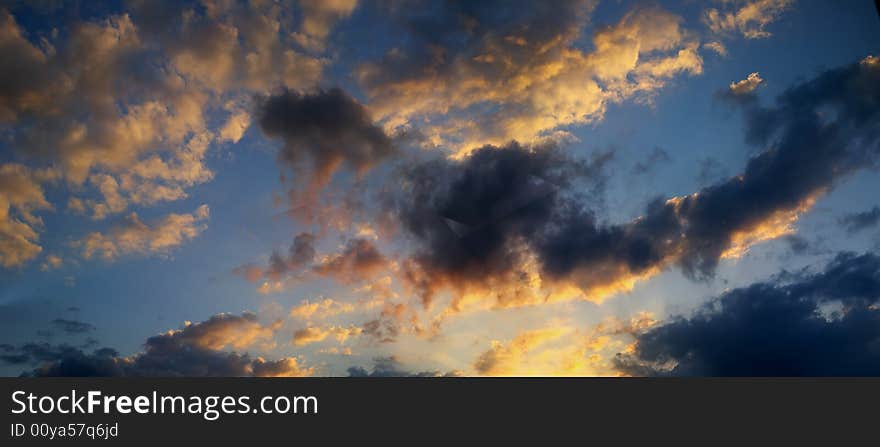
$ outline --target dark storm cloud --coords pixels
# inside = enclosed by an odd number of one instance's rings
[[[52,321],[52,324],[56,327],[69,334],[79,334],[89,332],[96,328],[92,325],[81,321],[58,318]]]
[[[406,271],[409,282],[416,286],[427,303],[438,286],[457,287],[468,282],[487,284],[487,278],[505,278],[505,282],[515,281],[523,245],[531,248],[537,256],[544,279],[575,284],[589,297],[627,289],[635,279],[648,276],[675,263],[690,277],[711,276],[722,256],[739,256],[751,244],[789,234],[789,225],[841,179],[857,169],[874,166],[880,149],[880,106],[880,64],[870,57],[862,62],[826,72],[781,94],[775,107],[765,108],[752,104],[745,107],[747,140],[765,149],[749,161],[743,173],[687,196],[650,202],[641,217],[628,223],[607,225],[599,221],[584,201],[570,193],[572,180],[591,169],[589,163],[571,161],[553,150],[525,148],[515,144],[502,148],[485,147],[458,161],[437,161],[410,168],[404,180],[405,192],[397,210],[404,227],[420,244]]]
[[[871,209],[863,212],[855,213],[846,215],[840,218],[839,222],[844,225],[848,233],[852,234],[877,225],[880,220],[880,207],[876,206]]]
[[[823,272],[787,283],[782,278],[729,291],[707,303],[693,316],[686,318],[679,317],[638,335],[635,354],[618,356],[616,363],[623,372],[638,375],[721,376],[870,376],[880,374],[880,312],[876,305],[880,295],[880,257],[873,254],[857,255],[849,253],[838,255]]]
[[[348,368],[349,377],[424,377],[457,376],[462,375],[456,371],[444,373],[437,371],[423,371],[415,372],[407,370],[395,356],[379,357],[373,359],[373,366],[371,372],[362,367],[358,366]]]
[[[376,126],[363,106],[338,87],[313,93],[303,93],[288,91],[263,99],[258,111],[260,127],[267,136],[282,139],[285,145],[278,157],[296,168],[301,168],[303,162],[310,162],[314,171],[313,182],[324,184],[343,163],[358,173],[362,173],[395,152],[393,143],[380,127]]]
[[[298,365],[295,358],[267,360],[244,353],[224,350],[224,348],[244,348],[262,340],[268,340],[275,328],[261,325],[254,314],[246,313],[240,315],[218,314],[203,322],[189,323],[179,330],[169,331],[149,338],[144,342],[144,351],[125,358],[111,348],[99,348],[90,353],[68,345],[53,345],[46,343],[27,343],[17,347],[6,345],[0,350],[0,360],[10,364],[39,366],[25,374],[37,376],[252,376],[280,375],[298,376],[311,374],[312,370]]]
[[[551,221],[565,191],[577,180],[601,180],[601,169],[611,157],[610,153],[601,154],[590,162],[571,159],[554,147],[528,148],[513,143],[504,147],[485,147],[478,149],[461,162],[441,159],[413,166],[405,170],[403,182],[405,190],[397,205],[398,215],[403,225],[422,245],[411,258],[418,271],[407,272],[426,302],[430,301],[434,288],[445,282],[451,283],[477,281],[481,278],[507,274],[519,264],[521,257],[518,243],[532,239]]]

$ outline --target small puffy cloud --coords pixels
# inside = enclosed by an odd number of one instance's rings
[[[275,360],[266,360],[261,357],[257,357],[250,365],[252,375],[256,377],[307,377],[314,374],[313,368],[303,366],[296,357],[291,357]]]
[[[749,39],[765,38],[772,35],[765,28],[770,24],[778,20],[780,16],[794,4],[795,0],[735,0],[733,1],[725,1],[724,7],[720,10],[716,8],[710,8],[705,11],[703,19],[710,30],[716,33],[738,33]]]
[[[672,158],[668,152],[662,148],[655,146],[645,159],[638,162],[634,165],[632,171],[636,174],[645,174],[654,170],[658,165],[671,162]]]
[[[319,54],[334,23],[353,12],[355,1],[307,2],[289,9],[274,2],[205,2],[195,9],[191,4],[164,0],[149,2],[134,0],[120,13],[78,18],[80,12],[63,4],[60,14],[70,18],[49,33],[29,28],[31,21],[18,20],[7,8],[0,8],[0,59],[17,62],[0,66],[0,121],[8,147],[28,166],[52,166],[75,196],[68,198],[67,210],[101,219],[137,207],[185,198],[190,187],[210,181],[214,174],[205,161],[214,143],[240,140],[252,119],[242,106],[255,95],[264,95],[276,88],[306,89],[316,86],[328,61]],[[0,229],[2,233],[0,265],[7,268],[22,265],[39,254],[38,226],[14,214],[49,210],[48,203],[31,202],[29,210],[2,202],[0,206]],[[309,37],[309,53],[300,49],[298,35]]]
[[[40,266],[40,271],[48,271],[57,269],[61,267],[64,262],[61,256],[54,254],[48,254]]]
[[[206,220],[209,216],[209,209],[207,205],[202,205],[190,214],[169,214],[149,225],[141,221],[136,213],[132,213],[105,233],[99,232],[93,232],[81,239],[74,242],[73,246],[80,249],[83,257],[87,260],[97,256],[107,260],[112,260],[121,256],[136,254],[166,254],[188,241],[196,237],[207,228]]]
[[[742,95],[749,94],[755,91],[758,87],[764,83],[764,79],[760,77],[759,72],[753,72],[744,79],[730,83],[729,90],[732,95]]]

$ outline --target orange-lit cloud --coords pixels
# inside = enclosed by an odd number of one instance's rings
[[[31,170],[21,164],[0,164],[0,265],[7,268],[20,266],[33,259],[42,251],[39,241],[39,232],[43,226],[42,219],[34,213],[39,211],[52,210],[53,206],[46,200],[42,185],[58,178],[58,173],[52,169],[40,170]]]
[[[725,1],[723,6],[720,10],[716,8],[709,8],[704,13],[704,21],[711,31],[718,33],[738,33],[749,39],[767,38],[772,34],[765,29],[768,25],[779,19],[780,16],[794,4],[796,0],[736,0],[732,1]]]
[[[499,376],[578,376],[619,375],[614,366],[613,360],[618,352],[628,352],[634,342],[631,336],[649,328],[656,323],[650,314],[636,314],[629,322],[614,318],[606,319],[586,334],[579,332],[567,325],[555,325],[550,327],[522,332],[506,343],[493,341],[490,349],[479,355],[472,366],[478,375]]]
[[[293,335],[292,341],[295,346],[302,346],[323,341],[329,337],[333,337],[338,343],[343,344],[350,338],[358,337],[362,334],[363,329],[357,326],[352,325],[347,327],[337,326],[317,327],[319,326],[309,326],[295,331]]]
[[[544,139],[562,126],[591,123],[602,118],[608,104],[636,97],[646,99],[678,74],[698,74],[702,72],[702,60],[697,51],[699,43],[682,28],[680,17],[659,9],[634,9],[614,25],[598,29],[592,37],[594,51],[585,51],[574,46],[594,5],[592,1],[570,1],[560,5],[552,14],[540,10],[527,17],[530,25],[519,28],[514,24],[483,25],[480,18],[460,15],[474,21],[472,35],[465,48],[448,48],[431,44],[411,49],[415,54],[407,54],[406,49],[394,49],[380,62],[365,63],[357,69],[357,78],[370,97],[369,108],[390,128],[417,126],[428,144],[456,148],[462,153],[484,144],[503,144],[511,140],[534,142]],[[488,106],[496,108],[493,114],[472,114],[471,109],[481,110]],[[437,24],[442,27],[469,26],[467,21]],[[422,65],[409,66],[416,60]]]

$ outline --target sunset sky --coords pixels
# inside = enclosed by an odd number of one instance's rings
[[[0,375],[297,376],[402,375],[880,375],[880,17],[870,0],[555,1],[251,0],[64,2],[51,0],[0,5]]]

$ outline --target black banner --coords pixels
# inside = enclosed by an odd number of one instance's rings
[[[595,442],[644,443],[690,442],[708,445],[733,441],[761,445],[772,440],[787,445],[802,441],[847,445],[847,441],[868,440],[876,437],[876,406],[880,396],[880,379],[519,379],[433,378],[186,379],[39,379],[2,378],[4,445],[208,445],[238,445],[257,442],[312,443],[335,445],[352,442],[365,445],[474,444],[531,441],[539,445],[590,444]]]

